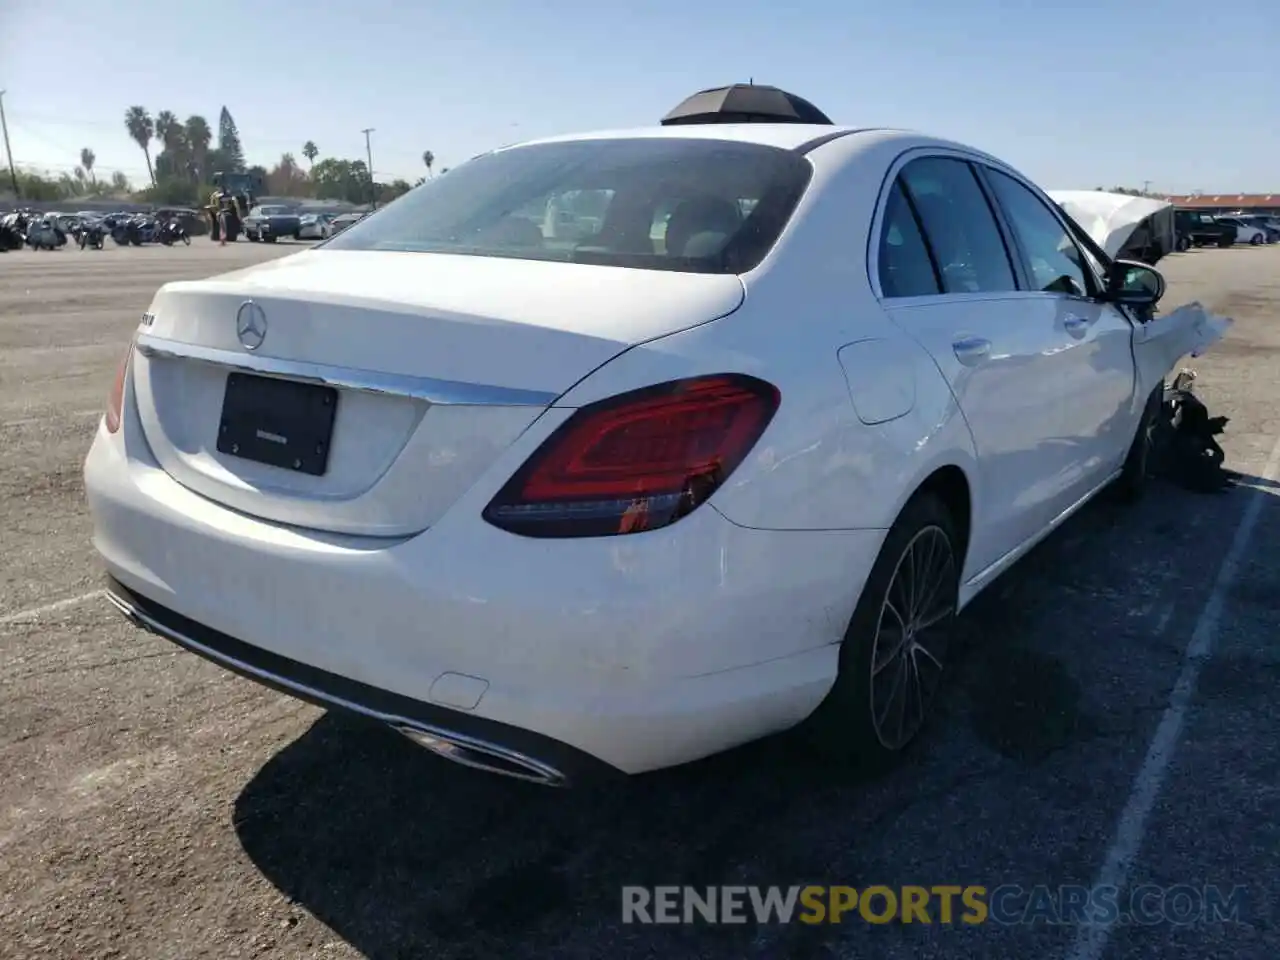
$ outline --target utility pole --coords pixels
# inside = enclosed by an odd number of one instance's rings
[[[370,182],[371,209],[376,210],[376,185],[374,179],[373,165],[371,151],[370,133],[375,132],[375,128],[366,128],[362,131],[366,140],[366,147],[367,159]]]
[[[1145,180],[1144,183],[1143,193],[1147,195],[1150,191],[1151,180]]]
[[[3,106],[3,96],[6,91],[0,89],[0,128],[3,132],[3,137],[11,180],[15,198],[20,198],[20,193],[9,137]]]

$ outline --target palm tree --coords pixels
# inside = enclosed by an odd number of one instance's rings
[[[185,132],[183,126],[171,111],[163,110],[156,115],[154,127],[156,138],[160,140],[166,150],[177,152],[183,141]]]
[[[317,147],[313,140],[307,140],[302,149],[303,156],[307,159],[309,166],[314,165],[315,160],[319,152]]]
[[[80,155],[81,165],[86,172],[90,177],[92,183],[96,186],[96,177],[92,171],[96,162],[96,156],[92,149],[86,147],[81,150]]]
[[[435,160],[435,154],[430,150],[423,151],[422,158],[423,162],[427,169],[428,175],[431,176],[433,167]]]
[[[197,177],[209,173],[206,169],[209,148],[212,141],[212,131],[204,117],[197,115],[191,115],[185,123],[185,139],[192,155],[192,160]]]
[[[149,144],[155,133],[155,126],[152,119],[143,106],[132,106],[126,111],[125,122],[129,135],[144,152],[151,181],[154,187],[156,181],[150,155]]]

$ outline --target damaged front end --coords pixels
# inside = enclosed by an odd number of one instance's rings
[[[1146,396],[1163,381],[1184,356],[1197,357],[1223,337],[1233,322],[1232,319],[1211,313],[1198,302],[1191,302],[1167,313],[1151,315],[1134,324],[1134,351],[1140,397]]]

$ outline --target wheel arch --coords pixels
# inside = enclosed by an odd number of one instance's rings
[[[942,503],[955,524],[959,542],[956,546],[963,571],[967,563],[973,520],[973,497],[969,478],[961,467],[955,464],[945,464],[938,467],[922,480],[908,500],[924,495],[932,495]]]

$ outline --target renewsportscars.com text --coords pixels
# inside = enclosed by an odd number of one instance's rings
[[[1244,887],[1142,885],[1123,890],[1113,886],[1036,886],[1004,885],[993,888],[977,885],[896,886],[874,885],[859,889],[851,886],[795,885],[787,887],[733,886],[695,888],[686,886],[622,887],[622,919],[624,923],[663,924],[807,923],[812,924],[852,922],[941,924],[1078,925],[1119,923],[1146,925],[1238,922],[1244,899]]]

